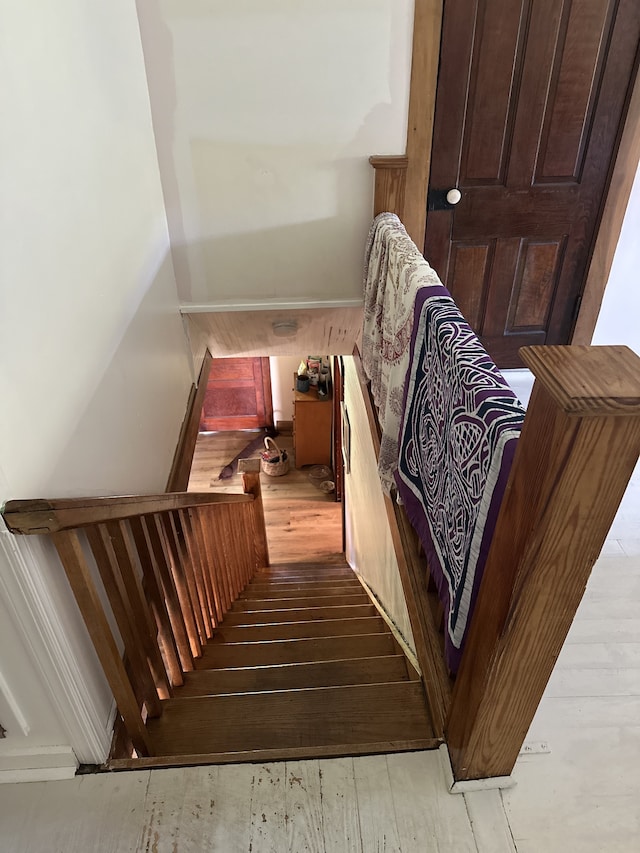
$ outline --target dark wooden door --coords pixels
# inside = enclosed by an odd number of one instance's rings
[[[269,358],[217,358],[212,361],[200,423],[200,431],[216,431],[250,429],[273,426],[273,411],[269,362]]]
[[[445,0],[430,182],[430,189],[445,190],[457,187],[463,196],[455,209],[428,212],[424,254],[451,291],[460,308],[500,367],[522,366],[517,351],[520,346],[535,344],[564,344],[569,342],[631,89],[637,70],[640,17],[640,0]]]

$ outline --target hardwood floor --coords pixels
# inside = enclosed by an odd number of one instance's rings
[[[342,548],[342,518],[341,505],[335,501],[333,493],[326,494],[312,483],[309,476],[313,466],[296,469],[294,463],[292,435],[282,434],[275,439],[278,445],[290,455],[291,465],[288,473],[280,477],[261,476],[261,482],[271,563],[283,563],[305,561],[339,562],[343,561]],[[218,480],[219,473],[257,434],[252,431],[199,434],[188,489],[192,491],[216,491],[237,493],[242,491],[241,475],[236,474],[229,480]],[[259,448],[251,454],[251,458],[259,458]]]

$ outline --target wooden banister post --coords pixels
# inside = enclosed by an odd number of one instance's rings
[[[260,459],[241,459],[238,463],[238,470],[243,474],[243,492],[254,497],[253,509],[254,523],[255,548],[257,561],[256,568],[264,568],[269,566],[269,559],[267,539],[260,479]]]
[[[114,639],[75,531],[64,531],[52,534],[51,538],[60,558],[77,603],[114,696],[119,712],[122,716],[125,726],[134,746],[140,755],[149,756],[154,754],[151,741],[142,719],[136,698]]]
[[[446,733],[455,781],[510,775],[593,568],[640,453],[640,359],[627,347],[536,347],[520,350],[524,361],[537,378],[490,551],[453,696]]]

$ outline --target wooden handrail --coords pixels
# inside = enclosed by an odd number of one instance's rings
[[[51,533],[97,524],[127,519],[139,516],[206,505],[248,503],[254,500],[253,495],[212,493],[177,492],[152,495],[115,496],[92,498],[13,500],[7,502],[2,513],[8,528],[12,533],[25,535]]]
[[[156,495],[117,496],[94,498],[9,501],[2,512],[9,529],[14,534],[46,534],[51,538],[114,696],[128,739],[139,755],[154,756],[154,746],[144,720],[162,715],[163,704],[184,681],[184,673],[194,669],[194,659],[202,655],[202,648],[258,568],[269,564],[259,476],[254,463],[248,463],[244,479],[245,494],[176,492]],[[96,566],[108,601],[107,607],[96,583]],[[124,660],[120,650],[120,642],[124,643]]]
[[[522,359],[537,377],[491,546],[454,691],[446,733],[456,781],[509,775],[574,617],[594,563],[602,547],[640,453],[640,359],[628,347],[535,347],[521,350]]]

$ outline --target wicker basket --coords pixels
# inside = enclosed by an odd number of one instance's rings
[[[281,451],[275,441],[269,437],[265,437],[264,442],[266,450],[261,453],[261,467],[263,472],[269,476],[277,477],[286,474],[289,470],[290,464],[286,450]],[[269,447],[273,444],[273,449]]]

